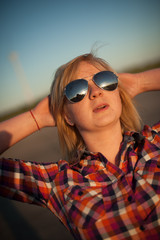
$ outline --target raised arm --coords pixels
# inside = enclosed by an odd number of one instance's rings
[[[40,129],[45,127],[54,126],[55,126],[55,123],[53,117],[50,113],[49,106],[49,97],[45,97],[33,110],[32,108],[32,115],[30,111],[23,113],[17,116],[5,121],[0,123],[0,154],[1,154],[10,147],[21,140],[30,135],[38,130],[38,125]],[[37,125],[36,123],[37,120]]]
[[[145,92],[149,91],[160,90],[160,68],[156,68],[158,69],[154,69],[139,73],[134,74],[126,73],[120,73],[119,75],[119,79],[121,84],[126,90],[130,95],[132,97],[134,97],[139,94]]]

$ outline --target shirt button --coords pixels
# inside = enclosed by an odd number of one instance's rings
[[[157,163],[157,168],[160,168],[160,163]]]
[[[144,231],[145,229],[145,228],[142,224],[140,227],[140,230]]]
[[[78,194],[80,196],[84,195],[83,194],[83,191],[79,191]]]
[[[132,196],[129,196],[128,199],[129,202],[133,201],[132,200]]]

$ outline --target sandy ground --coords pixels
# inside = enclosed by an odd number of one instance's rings
[[[49,211],[40,207],[8,200],[1,197],[0,200],[0,240],[26,240],[30,239],[39,240],[68,240],[73,239],[70,234],[53,214]],[[40,131],[25,139],[11,148],[2,155],[8,157],[34,161],[45,162],[56,161],[60,158],[60,154],[56,128],[48,128]],[[137,106],[144,123],[151,125],[157,122],[160,118],[160,91],[158,92],[146,93],[136,97]]]

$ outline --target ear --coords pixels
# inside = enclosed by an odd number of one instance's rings
[[[69,124],[67,125],[74,126],[74,124],[70,118],[70,117],[65,114],[65,117],[64,115],[65,121]]]

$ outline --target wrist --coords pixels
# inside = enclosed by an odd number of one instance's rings
[[[145,72],[141,72],[140,74],[139,72],[139,80],[141,88],[140,87],[141,92],[140,90],[141,93],[148,91],[149,85],[147,84],[149,84],[146,77],[145,76]]]
[[[32,118],[34,121],[36,125],[38,130],[40,130],[40,127],[38,122],[33,111],[34,110],[31,110],[29,111],[32,117]]]

